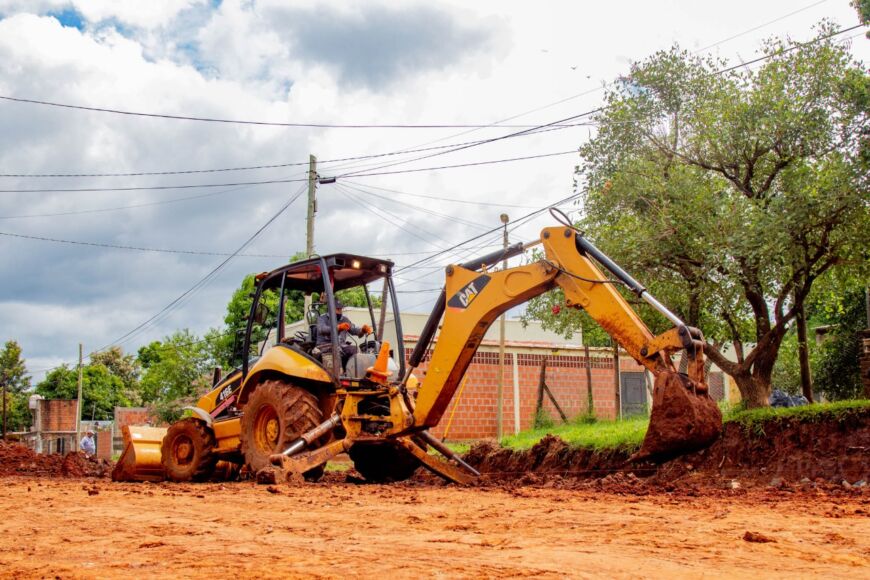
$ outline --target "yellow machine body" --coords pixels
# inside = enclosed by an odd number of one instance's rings
[[[363,378],[333,377],[321,364],[297,348],[279,344],[263,352],[243,378],[241,371],[231,374],[201,399],[193,413],[206,422],[214,435],[214,450],[220,459],[239,461],[246,439],[244,414],[249,398],[254,409],[274,392],[276,377],[283,386],[278,393],[297,393],[297,401],[306,396],[310,410],[315,396],[324,422],[307,425],[268,456],[268,464],[279,466],[285,478],[298,478],[312,473],[336,455],[346,451],[366,462],[377,456],[394,465],[403,456],[454,482],[466,482],[474,470],[427,432],[439,423],[490,325],[507,310],[557,287],[564,292],[567,307],[583,309],[628,353],[655,376],[651,421],[640,456],[656,457],[699,449],[712,443],[721,431],[721,412],[708,394],[704,367],[703,338],[699,330],[686,326],[635,281],[568,224],[544,229],[537,243],[515,247],[515,256],[531,245],[542,245],[545,257],[531,264],[491,271],[487,268],[503,259],[496,253],[462,265],[447,266],[445,288],[422,333],[404,376],[392,377],[388,370],[388,343],[382,343],[377,360]],[[151,477],[160,461],[157,430],[138,435],[134,427],[128,439],[134,461],[125,458],[126,471]],[[675,328],[655,336],[614,286],[619,281],[675,323]],[[413,372],[440,327],[440,332],[431,355],[425,377],[418,386]],[[687,377],[676,372],[671,355],[685,348],[689,362]],[[290,425],[300,417],[300,409],[283,411]],[[232,403],[236,416],[212,420]],[[425,451],[432,446],[451,463]],[[605,267],[620,280],[609,279],[598,266]],[[307,262],[300,276],[314,277]],[[256,422],[259,411],[250,412],[248,423]],[[346,267],[335,278],[356,273]],[[261,279],[274,281],[277,270]],[[275,425],[284,420],[276,413]],[[257,391],[259,384],[272,385]]]

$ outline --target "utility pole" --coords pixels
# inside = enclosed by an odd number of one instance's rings
[[[614,384],[616,409],[616,418],[622,420],[621,395],[620,364],[619,347],[618,343],[612,339],[613,345]]]
[[[497,389],[497,438],[501,440],[503,433],[503,399],[504,377],[505,351],[505,313],[500,316],[499,330],[500,328],[499,351],[499,367]],[[504,226],[503,244],[505,255],[508,247],[508,237],[507,224],[509,220],[509,216],[503,213],[499,216],[501,221]],[[508,263],[506,258],[502,262],[503,269],[507,269]],[[514,405],[519,404],[515,400]]]
[[[0,381],[2,381],[2,395],[3,399],[2,406],[2,438],[5,442],[6,438],[7,428],[7,382],[5,374],[0,374]]]
[[[83,346],[81,342],[79,345],[79,359],[78,370],[77,391],[76,436],[73,448],[76,452],[79,451],[79,444],[81,437],[82,396],[83,374]]]
[[[306,247],[306,257],[310,257],[314,252],[314,222],[316,211],[316,198],[317,172],[316,168],[317,160],[314,155],[310,155],[309,162],[308,185],[307,218]],[[304,302],[304,315],[308,313],[312,300],[310,295],[306,295]]]

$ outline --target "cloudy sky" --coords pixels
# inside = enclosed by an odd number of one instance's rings
[[[318,156],[320,176],[341,178],[318,188],[317,252],[345,251],[392,257],[400,268],[497,227],[500,213],[510,214],[513,241],[533,239],[548,218],[519,221],[524,215],[571,195],[577,147],[596,130],[582,119],[539,133],[470,146],[451,153],[448,146],[490,139],[577,115],[600,106],[603,85],[626,73],[631,62],[674,44],[738,62],[756,57],[762,39],[775,34],[808,40],[814,24],[827,16],[845,28],[858,22],[847,0],[706,3],[687,0],[647,2],[396,1],[162,0],[0,0],[0,97],[169,116],[265,122],[261,124],[224,123],[117,114],[0,99],[0,339],[18,339],[37,381],[47,368],[76,358],[79,341],[87,352],[118,342],[129,351],[183,327],[200,334],[222,322],[226,301],[245,273],[271,269],[305,247],[305,175],[309,153]],[[402,305],[407,310],[427,311],[441,281],[441,265],[496,248],[502,234],[494,232],[399,275]],[[851,40],[855,57],[867,61],[870,42],[859,36]],[[513,159],[509,162],[438,169],[432,168]],[[202,171],[259,166],[277,167],[228,171]],[[301,195],[273,221],[275,214],[301,191]],[[223,263],[253,237],[236,258]]]

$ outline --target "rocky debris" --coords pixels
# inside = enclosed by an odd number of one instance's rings
[[[631,474],[652,485],[665,486],[673,482],[700,478],[720,481],[723,488],[737,491],[746,486],[759,485],[785,491],[794,490],[793,481],[816,488],[823,483],[834,483],[843,490],[861,493],[870,478],[870,465],[864,451],[870,447],[870,409],[843,416],[807,421],[788,418],[763,423],[761,434],[736,423],[727,423],[720,438],[710,448],[661,464],[630,462],[628,450],[595,451],[591,449],[572,447],[558,437],[546,436],[530,449],[519,451],[503,448],[493,441],[485,441],[472,447],[463,458],[484,475],[481,486],[512,480],[531,485],[541,485],[554,478],[561,487],[565,478],[599,481],[605,486],[614,485],[617,492],[624,491],[626,482],[613,479]]]
[[[110,461],[88,458],[84,454],[71,452],[64,456],[57,454],[44,455],[36,453],[32,450],[20,444],[0,441],[0,476],[17,475],[35,475],[53,477],[94,477],[101,478],[106,477],[111,473],[112,465]]]
[[[770,537],[760,533],[750,531],[746,531],[743,537],[743,540],[748,542],[755,543],[774,543],[777,541]]]

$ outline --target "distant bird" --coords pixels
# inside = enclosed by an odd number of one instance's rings
[[[570,66],[571,70],[576,70],[577,68],[577,66],[571,66],[571,68]]]

